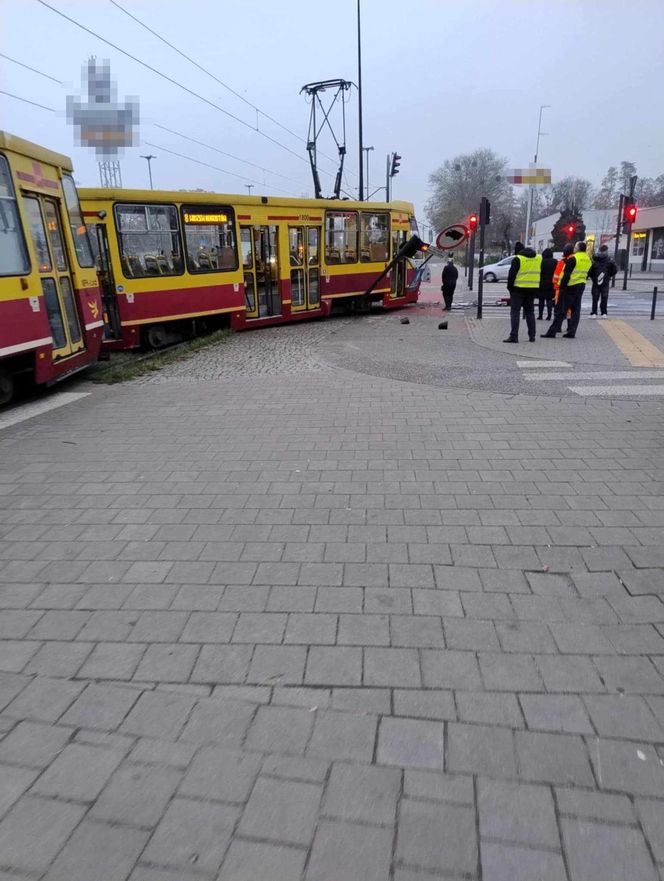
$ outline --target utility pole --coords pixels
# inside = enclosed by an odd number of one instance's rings
[[[627,290],[627,285],[629,266],[629,260],[631,244],[632,222],[630,221],[625,224],[627,228],[627,238],[625,256],[625,260],[622,291]],[[623,213],[627,214],[629,208],[634,205],[634,195],[636,184],[638,177],[635,175],[630,178],[630,188],[628,197],[623,197]]]
[[[479,216],[480,238],[479,275],[478,280],[477,320],[481,320],[483,311],[483,288],[484,276],[483,269],[485,241],[485,228],[490,219],[490,205],[489,200],[485,197],[481,197]]]
[[[150,154],[146,155],[141,155],[140,159],[143,158],[147,161],[148,167],[149,177],[150,189],[153,190],[153,182],[151,168],[151,160],[157,158],[155,155]]]
[[[620,193],[617,222],[614,255],[614,262],[617,267],[618,263],[619,246],[621,235],[624,204],[624,194]],[[611,280],[611,287],[615,287],[615,280],[616,276],[613,276]]]
[[[370,190],[369,181],[369,152],[374,150],[374,146],[362,147],[363,152],[366,153],[366,169],[365,186],[365,190],[367,201],[370,197],[369,194]]]
[[[360,11],[361,0],[357,0],[357,35],[358,57],[358,123],[359,129],[358,133],[359,137],[359,202],[364,200],[363,148],[362,84],[361,45],[361,9]]]
[[[248,191],[248,194],[251,195],[251,190],[252,190],[254,185],[252,184],[246,184],[245,187]]]
[[[525,244],[529,246],[530,238],[531,218],[534,198],[534,185],[530,184],[529,189],[527,210],[526,227]],[[548,108],[552,105],[540,105],[539,112],[538,128],[536,145],[536,149],[534,157],[535,168],[537,166],[540,138],[542,134],[546,134],[541,131],[541,126],[543,110]]]

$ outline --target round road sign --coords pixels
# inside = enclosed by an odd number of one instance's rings
[[[445,228],[436,235],[435,246],[438,250],[450,250],[458,247],[464,243],[469,236],[469,229],[463,224],[453,224]]]

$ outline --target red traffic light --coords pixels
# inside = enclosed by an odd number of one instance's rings
[[[566,226],[566,231],[570,237],[573,236],[576,230],[576,225],[574,224],[570,224]]]
[[[468,226],[471,231],[475,231],[478,226],[478,218],[477,214],[471,214],[468,219]]]
[[[629,203],[625,205],[624,212],[624,223],[630,225],[634,223],[636,219],[638,209],[634,203]]]

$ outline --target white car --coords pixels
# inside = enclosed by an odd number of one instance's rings
[[[506,281],[508,277],[510,266],[513,259],[513,255],[504,258],[497,262],[485,266],[481,269],[483,276],[485,282],[489,282]]]

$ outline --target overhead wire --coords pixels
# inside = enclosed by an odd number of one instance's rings
[[[123,7],[117,0],[109,0],[109,2],[182,57],[216,82],[236,97],[261,115],[275,124],[302,143],[306,143],[302,136],[296,133],[245,97],[222,80],[209,70],[176,46],[143,21]],[[319,150],[320,155],[332,162],[336,162],[336,160]]]
[[[283,149],[307,165],[307,160],[289,147],[261,130],[255,128],[239,117],[192,89],[179,82],[101,35],[50,4],[44,0],[35,0],[40,4],[74,25],[132,60],[173,85],[237,122],[251,131],[255,132]]]
[[[42,109],[55,113],[58,112],[53,108],[49,107],[15,94],[2,90],[0,90],[0,94],[5,95],[14,99],[31,105],[36,106]]]
[[[26,69],[31,71],[60,85],[64,85],[63,81],[59,80],[54,77],[28,65],[18,60],[0,52],[0,57],[4,58],[9,61]]]

